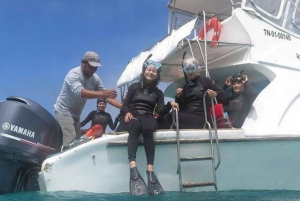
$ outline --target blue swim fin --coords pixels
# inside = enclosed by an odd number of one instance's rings
[[[130,191],[131,195],[139,195],[148,194],[148,190],[146,185],[143,179],[138,171],[136,167],[130,169],[130,183],[129,188],[130,186]]]
[[[157,178],[154,172],[152,171],[146,171],[148,179],[148,190],[150,195],[164,194],[164,191]]]

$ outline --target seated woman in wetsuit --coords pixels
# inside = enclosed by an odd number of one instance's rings
[[[205,77],[200,77],[200,70],[198,62],[195,58],[188,58],[183,61],[183,70],[186,75],[188,82],[182,88],[178,88],[176,91],[175,101],[179,104],[180,111],[178,113],[178,121],[180,129],[199,129],[204,127],[205,121],[205,114],[204,110],[203,97],[206,92],[207,95],[205,100],[207,115],[211,106],[211,102],[210,99],[215,97],[220,98],[224,98],[224,92],[211,78]],[[172,121],[172,114],[170,113],[167,117],[170,124]],[[209,114],[208,117],[209,122],[210,120]]]
[[[230,119],[233,127],[237,128],[241,128],[245,120],[258,93],[256,89],[248,82],[248,78],[247,75],[243,75],[239,74],[237,75],[228,77],[224,84],[223,89],[225,90],[229,89],[229,94],[227,94],[225,99],[222,102],[224,106],[224,111],[227,112]]]
[[[86,132],[85,136],[88,137],[91,135],[96,135],[97,137],[101,137],[103,133],[105,133],[107,125],[112,129],[110,130],[115,130],[116,127],[118,123],[118,118],[115,119],[114,123],[113,123],[111,115],[109,113],[105,112],[106,104],[106,100],[104,99],[98,99],[97,102],[97,110],[95,110],[91,111],[88,115],[81,123],[81,127],[85,126],[87,123],[91,121],[91,128]]]
[[[131,84],[128,89],[128,92],[125,98],[120,112],[126,116],[121,120],[121,124],[124,126],[124,130],[129,131],[128,142],[128,155],[130,171],[130,191],[132,195],[145,194],[161,194],[164,192],[157,179],[154,173],[154,164],[155,144],[153,132],[158,128],[158,124],[153,114],[154,109],[156,106],[156,113],[161,114],[166,114],[172,107],[176,107],[179,105],[174,102],[169,102],[165,107],[164,102],[164,95],[162,91],[157,88],[160,78],[161,64],[152,60],[148,60],[143,67],[140,81],[136,83]],[[137,169],[136,158],[136,153],[138,148],[140,132],[143,136],[144,147],[146,152],[147,166],[148,186],[147,188]]]

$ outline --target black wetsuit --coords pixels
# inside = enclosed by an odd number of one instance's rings
[[[205,117],[203,99],[204,93],[209,89],[213,90],[217,92],[217,98],[224,98],[224,91],[210,78],[198,76],[193,80],[183,86],[182,93],[180,97],[176,97],[175,100],[179,105],[180,110],[178,114],[179,122],[179,128],[184,129],[203,128],[205,121]],[[209,113],[211,105],[211,101],[208,95],[206,95],[206,110],[208,115],[208,119],[210,122],[210,117]],[[171,122],[172,118],[171,112],[168,116],[168,121]]]
[[[247,116],[256,97],[258,93],[256,89],[249,83],[245,82],[244,86],[244,90],[243,93],[239,94],[235,94],[232,89],[232,87],[229,88],[230,92],[226,97],[224,101],[222,101],[223,103],[225,112],[227,112],[234,128],[241,128],[243,124],[245,119]],[[224,91],[225,90],[229,87],[225,84],[223,87]]]
[[[81,127],[85,126],[90,120],[91,122],[91,127],[97,124],[101,125],[103,129],[103,131],[104,133],[108,124],[112,131],[113,130],[116,128],[118,122],[118,118],[117,120],[116,118],[114,124],[113,122],[110,114],[104,111],[99,111],[93,110],[95,111],[91,111],[86,118],[86,119],[81,122]]]
[[[128,141],[128,154],[129,162],[136,161],[136,153],[138,146],[140,133],[142,133],[144,141],[144,146],[146,154],[147,160],[147,165],[154,165],[155,145],[153,133],[158,127],[157,122],[153,115],[154,108],[156,107],[156,112],[159,114],[164,114],[172,108],[169,102],[165,108],[164,101],[164,96],[162,91],[155,86],[148,86],[145,82],[143,88],[141,88],[141,82],[130,84],[128,92],[124,100],[123,105],[120,112],[124,115],[129,112],[135,117],[128,122],[124,122],[124,118],[121,120],[125,130],[129,132]]]

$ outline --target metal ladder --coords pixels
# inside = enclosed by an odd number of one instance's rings
[[[185,191],[186,188],[213,186],[214,186],[216,192],[218,191],[216,175],[216,171],[220,165],[221,162],[219,145],[217,129],[214,107],[212,107],[212,120],[214,128],[214,133],[208,120],[208,116],[206,108],[206,101],[205,101],[207,93],[205,93],[203,97],[204,111],[205,115],[205,119],[204,130],[207,127],[209,134],[210,154],[207,156],[197,156],[181,157],[180,146],[180,137],[178,117],[178,113],[177,109],[173,110],[173,122],[170,129],[176,127],[177,149],[177,153],[178,167],[177,172],[179,175],[179,183],[180,191]],[[182,179],[181,162],[185,162],[206,161],[211,159],[212,165],[213,181],[200,182],[196,181],[189,182],[183,183]],[[200,43],[198,39],[196,41],[198,44],[201,55],[204,60],[205,68],[206,72],[206,76],[209,77],[209,74],[207,64],[207,53],[206,40],[207,42],[206,36],[205,17],[205,13],[206,12],[202,11],[203,16],[204,30],[204,53],[201,47]],[[190,39],[183,39],[182,43],[186,40],[189,46],[192,57],[195,57],[189,40]],[[215,159],[214,146],[217,151],[216,157],[217,155],[217,166],[215,163]],[[215,105],[214,104],[213,99],[211,99],[211,106]],[[182,60],[184,59],[186,52],[184,52]]]
[[[218,189],[217,186],[216,171],[219,166],[221,161],[220,158],[220,152],[219,147],[217,130],[214,112],[213,110],[213,113],[214,135],[212,131],[211,126],[207,119],[207,113],[206,109],[204,109],[205,115],[205,121],[204,130],[207,125],[209,133],[210,151],[210,155],[206,156],[197,156],[181,157],[180,148],[180,136],[179,127],[178,116],[178,112],[175,108],[175,110],[173,110],[173,123],[171,127],[171,128],[175,126],[176,127],[177,147],[177,151],[178,167],[177,172],[179,175],[179,183],[180,191],[183,192],[187,188],[199,187],[214,186],[217,193]],[[212,163],[213,181],[203,182],[195,182],[197,181],[183,183],[182,181],[182,177],[181,164],[183,162],[206,161],[211,159]],[[215,164],[214,143],[215,140],[215,146],[217,150],[217,159],[218,161],[216,166]],[[206,93],[205,92],[203,99],[204,104],[204,108],[206,108],[205,97],[206,97]],[[211,98],[211,102],[213,105],[213,101]]]

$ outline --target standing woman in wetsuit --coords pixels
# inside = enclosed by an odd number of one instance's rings
[[[148,59],[148,61],[144,63],[140,81],[136,83],[131,84],[128,89],[128,92],[125,98],[120,113],[125,114],[125,118],[121,120],[124,126],[124,129],[129,132],[128,141],[128,155],[130,170],[130,191],[132,195],[145,194],[162,194],[164,192],[157,179],[154,173],[154,166],[155,144],[153,132],[158,128],[158,124],[153,115],[154,108],[156,107],[156,113],[161,114],[166,110],[170,110],[173,107],[179,106],[174,102],[169,102],[165,108],[164,101],[164,95],[162,91],[157,88],[160,78],[161,64]],[[146,186],[142,178],[137,169],[136,154],[138,147],[140,132],[143,136],[144,147],[146,154],[147,163],[148,189]]]
[[[179,104],[180,112],[179,110],[178,115],[179,129],[200,129],[204,127],[205,121],[205,117],[203,99],[204,94],[207,92],[206,101],[206,110],[208,114],[211,106],[210,98],[214,98],[215,97],[220,98],[224,98],[224,92],[211,78],[205,77],[200,77],[200,68],[198,62],[195,58],[188,58],[183,61],[183,70],[186,75],[188,83],[184,84],[183,88],[178,88],[176,91],[175,101]],[[172,114],[170,113],[167,118],[170,124],[172,121]],[[210,118],[208,115],[208,121]]]
[[[81,123],[81,127],[85,126],[87,123],[91,121],[91,127],[90,129],[94,130],[98,130],[100,129],[96,126],[101,126],[100,131],[102,128],[101,138],[103,131],[105,134],[105,131],[108,124],[111,129],[111,130],[115,130],[116,127],[118,123],[118,119],[116,118],[114,123],[113,123],[111,115],[109,113],[105,112],[106,104],[106,100],[104,99],[97,99],[97,110],[95,110],[91,111],[88,115]],[[89,131],[90,130],[86,131],[89,132]]]
[[[239,74],[234,76],[230,76],[225,82],[223,89],[225,90],[229,88],[230,92],[226,97],[224,101],[222,101],[225,107],[224,108],[225,112],[227,112],[230,119],[233,127],[237,128],[241,128],[251,108],[252,104],[257,96],[258,94],[257,90],[249,83],[247,75],[241,75],[241,73]]]

